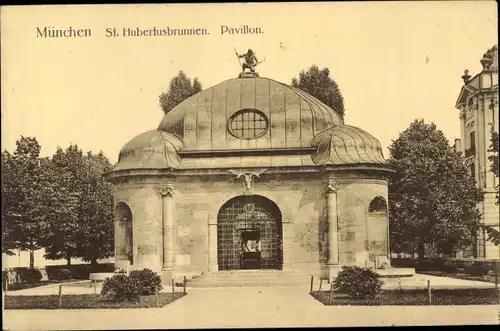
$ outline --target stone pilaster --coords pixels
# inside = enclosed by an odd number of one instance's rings
[[[162,199],[162,226],[163,238],[162,242],[163,250],[163,266],[162,271],[164,278],[171,278],[175,277],[175,227],[174,204],[174,192],[172,186],[168,186],[160,190],[160,194]]]
[[[326,188],[326,197],[327,219],[329,232],[328,233],[328,260],[327,265],[329,272],[329,278],[330,280],[336,277],[340,267],[339,262],[339,248],[338,225],[337,195],[338,187],[333,181],[329,181]]]
[[[218,271],[218,259],[217,252],[218,246],[217,248],[218,243],[217,234],[217,224],[216,220],[211,220],[208,225],[209,231],[209,272],[213,272]]]

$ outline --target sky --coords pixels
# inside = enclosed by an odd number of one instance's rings
[[[480,60],[484,52],[497,43],[498,25],[496,3],[492,1],[388,2],[249,4],[137,5],[38,6],[1,7],[1,102],[2,150],[14,151],[16,141],[22,135],[36,137],[42,147],[41,156],[51,156],[58,146],[64,148],[73,143],[87,151],[102,151],[114,163],[122,146],[136,135],[157,127],[163,115],[158,102],[158,95],[167,90],[170,79],[183,69],[190,78],[198,77],[205,89],[237,75],[240,69],[233,47],[242,52],[251,47],[264,62],[258,68],[260,75],[286,83],[313,64],[329,68],[344,97],[347,124],[361,127],[379,139],[388,158],[387,146],[415,119],[422,118],[427,122],[434,122],[451,141],[460,136],[460,124],[455,104],[463,83],[461,77],[465,68],[474,75],[481,69]],[[106,38],[105,28],[167,28],[206,28],[211,34],[206,36],[191,36]],[[84,28],[93,30],[90,38],[37,38],[36,27]],[[251,27],[260,27],[264,33],[259,35],[220,35],[220,26],[239,27],[246,24]]]

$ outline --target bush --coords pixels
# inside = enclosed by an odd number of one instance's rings
[[[444,271],[448,273],[455,273],[459,270],[458,269],[457,263],[449,261],[444,263],[443,271]]]
[[[490,269],[490,268],[487,264],[483,263],[476,263],[478,262],[474,263],[468,268],[466,270],[468,273],[474,276],[483,276],[487,275]]]
[[[140,289],[141,295],[154,295],[157,287],[159,292],[163,288],[161,280],[161,277],[151,270],[149,269],[143,269],[141,270],[134,270],[130,272],[129,276],[133,281],[137,283]]]
[[[56,279],[59,280],[68,280],[72,279],[72,274],[70,270],[68,269],[58,269],[56,273]]]
[[[417,261],[415,260],[417,259],[409,258],[395,258],[391,259],[391,264],[393,267],[408,268],[416,268]]]
[[[72,275],[72,279],[82,279],[89,280],[89,273],[106,272],[114,272],[114,263],[100,263],[95,265],[87,264],[62,265],[45,266],[49,280],[59,280],[59,270],[64,269],[70,270]]]
[[[73,265],[67,266],[61,269],[66,269],[70,271],[73,279],[85,279],[85,280],[89,279],[90,267],[89,265],[83,264],[77,264]]]
[[[439,258],[435,258],[430,261],[433,269],[436,270],[446,271],[447,267],[446,264],[450,262],[445,260],[446,259]],[[456,264],[455,265],[456,267]]]
[[[118,302],[128,301],[131,302],[139,302],[140,300],[141,289],[137,281],[125,275],[121,274],[117,274],[111,278],[107,278],[104,282],[101,292],[101,294],[110,300]]]
[[[422,260],[417,260],[415,268],[418,270],[426,271],[429,270],[435,270],[435,265],[433,261],[431,260],[426,259]]]
[[[15,267],[17,268],[13,268],[10,272],[12,272],[17,275],[14,277],[17,278],[17,282],[24,283],[28,283],[32,284],[41,282],[42,276],[41,271],[38,269],[32,269],[25,267]]]
[[[334,289],[341,293],[345,293],[354,298],[373,298],[380,294],[383,286],[384,282],[380,280],[380,276],[371,269],[354,266],[343,266],[337,277],[334,281]]]
[[[40,283],[40,282],[42,279],[42,273],[37,269],[26,269],[22,275],[21,277],[26,283],[33,284]]]

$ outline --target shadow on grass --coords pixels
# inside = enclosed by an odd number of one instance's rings
[[[329,295],[329,291],[315,291],[309,294],[325,305],[336,305],[371,306],[394,305],[405,305],[412,306],[429,305],[427,290],[384,290],[377,298],[371,299],[358,299],[346,297],[347,295],[334,292],[330,303],[328,303]],[[432,291],[431,301],[433,305],[496,305],[500,304],[500,298],[498,290],[494,289],[467,289],[445,290],[437,289]]]
[[[82,294],[80,295],[63,295],[62,300],[61,309],[108,309],[131,308],[157,308],[155,295],[141,297],[139,303],[123,302],[116,302],[108,300],[98,294]],[[22,296],[8,296],[5,297],[5,309],[59,309],[59,295]],[[188,294],[182,293],[175,293],[175,297],[170,293],[160,293],[158,297],[158,308],[163,307],[183,297]]]

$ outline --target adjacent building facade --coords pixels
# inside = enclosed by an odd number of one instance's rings
[[[121,149],[117,166],[106,176],[114,185],[115,213],[115,258],[118,264],[129,264],[134,268],[150,268],[161,273],[167,279],[176,274],[191,272],[201,273],[245,269],[305,270],[333,277],[341,265],[389,267],[388,194],[388,179],[392,171],[386,164],[379,141],[364,130],[345,124],[336,111],[303,91],[271,79],[252,74],[246,74],[208,88],[184,101],[164,116],[157,128],[134,137]]]
[[[498,102],[498,49],[497,44],[486,52],[480,62],[484,70],[472,77],[467,69],[462,77],[464,83],[455,107],[460,110],[461,138],[456,140],[455,147],[465,155],[471,162],[471,171],[479,188],[483,189],[485,193],[484,201],[480,203],[478,207],[482,214],[481,223],[499,229],[500,225],[499,206],[495,204],[496,200],[496,187],[499,181],[491,171],[491,163],[488,158],[491,137],[490,128],[499,133]],[[500,259],[500,246],[496,246],[488,241],[484,230],[481,230],[477,238],[477,244],[470,250],[463,253],[465,257],[470,256],[489,259]]]

